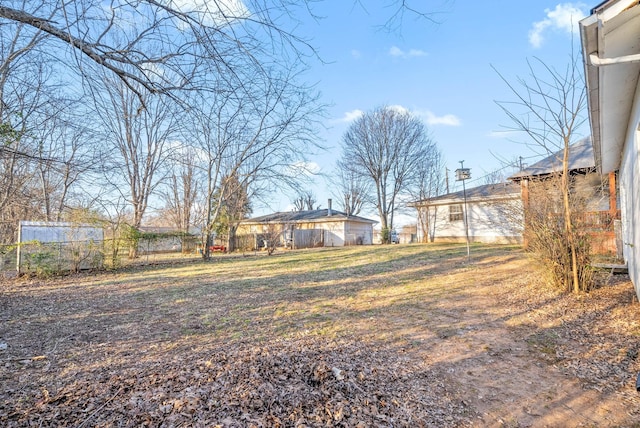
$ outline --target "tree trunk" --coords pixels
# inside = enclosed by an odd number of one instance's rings
[[[236,250],[235,246],[236,238],[236,234],[238,227],[237,223],[236,225],[229,225],[228,233],[228,237],[227,252],[230,253]]]
[[[202,248],[202,258],[207,261],[210,257],[211,235],[211,234],[208,229],[203,237]]]
[[[569,157],[569,142],[565,141],[563,156],[563,167],[561,184],[563,197],[565,230],[567,235],[567,242],[570,250],[571,262],[572,287],[574,292],[578,293],[581,290],[578,272],[577,257],[574,235],[574,231],[572,223],[570,202],[569,193],[569,173],[568,169]]]

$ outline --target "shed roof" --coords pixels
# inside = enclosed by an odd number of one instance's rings
[[[350,221],[375,224],[377,221],[357,216],[348,216],[346,213],[335,210],[331,210],[331,216],[328,209],[319,209],[317,210],[294,211],[286,212],[278,212],[245,220],[242,223],[289,223],[312,222],[343,221]]]
[[[569,171],[583,171],[595,168],[595,162],[593,148],[590,137],[587,137],[573,144],[569,148]],[[564,150],[560,150],[539,161],[519,172],[507,178],[510,180],[518,181],[524,178],[533,177],[537,177],[551,174],[562,170],[562,160]]]

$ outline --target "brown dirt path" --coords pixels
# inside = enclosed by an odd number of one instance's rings
[[[478,413],[473,425],[487,427],[607,427],[640,426],[640,393],[635,391],[635,374],[640,367],[637,360],[640,344],[628,336],[630,326],[637,333],[640,306],[634,301],[632,285],[626,276],[614,278],[613,283],[582,297],[562,296],[550,289],[540,288],[539,280],[523,281],[498,287],[492,286],[483,281],[468,284],[464,297],[452,295],[439,301],[437,315],[433,322],[444,329],[438,338],[417,335],[413,338],[430,344],[421,356],[431,365],[439,368],[442,377],[446,377],[459,397]],[[498,264],[492,267],[494,275],[502,267]],[[597,332],[605,330],[609,336],[602,336]],[[590,361],[591,365],[581,365],[582,360]],[[588,313],[581,312],[589,307]]]

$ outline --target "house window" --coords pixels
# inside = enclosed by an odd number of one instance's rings
[[[463,209],[461,204],[456,204],[458,205],[450,205],[449,208],[449,220],[450,222],[463,221]]]

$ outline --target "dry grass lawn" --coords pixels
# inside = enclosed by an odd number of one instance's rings
[[[341,248],[277,253],[273,256],[220,256],[207,263],[200,261],[142,266],[118,272],[81,275],[49,280],[28,279],[6,280],[0,285],[0,426],[166,426],[231,427],[312,426],[509,426],[640,426],[640,394],[635,389],[635,379],[640,369],[640,309],[628,278],[618,276],[586,296],[561,295],[544,285],[528,257],[516,247],[473,246],[471,264],[466,261],[466,247],[453,245],[402,245]]]

